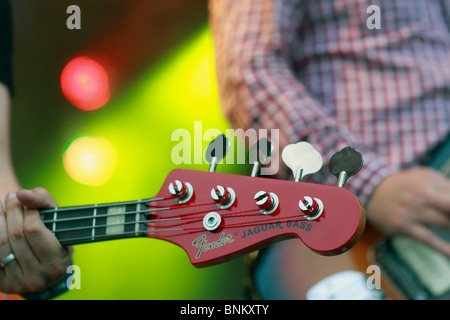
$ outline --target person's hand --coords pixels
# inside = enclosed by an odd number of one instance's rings
[[[8,193],[5,198],[4,206],[0,205],[0,257],[3,261],[0,271],[0,291],[7,293],[17,293],[40,292],[54,285],[62,280],[71,261],[72,247],[63,248],[50,230],[45,227],[36,209],[56,207],[56,203],[48,191],[42,188],[36,188],[31,190],[21,190]],[[8,261],[8,257],[12,257],[12,261]]]
[[[450,223],[449,217],[450,213],[450,180],[436,171],[428,168],[415,168],[405,170],[391,175],[382,180],[375,190],[367,206],[368,219],[377,227],[390,234],[397,233],[405,234],[421,240],[426,244],[442,252],[448,257],[450,257],[450,242],[449,244],[429,230],[429,226],[436,226],[448,228]]]

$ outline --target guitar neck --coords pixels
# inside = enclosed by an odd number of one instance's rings
[[[107,204],[98,204],[86,206],[45,209],[39,211],[42,219],[46,227],[53,232],[63,246],[78,244],[89,243],[99,241],[138,237],[146,236],[147,224],[148,205],[151,200],[147,199],[128,202],[124,202]]]

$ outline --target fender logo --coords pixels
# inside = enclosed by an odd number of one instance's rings
[[[199,237],[192,242],[192,245],[199,249],[195,257],[197,259],[199,258],[202,253],[202,252],[206,252],[210,250],[218,248],[226,245],[226,244],[234,242],[234,240],[230,233],[226,237],[224,232],[223,231],[220,237],[217,241],[215,241],[210,243],[206,240],[206,236],[205,234]]]

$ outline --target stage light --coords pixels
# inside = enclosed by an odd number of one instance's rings
[[[63,155],[63,165],[70,177],[79,183],[91,186],[99,186],[104,184],[112,175],[116,166],[116,151],[112,144],[107,140],[103,138],[93,137],[79,137],[71,142],[66,149]]]
[[[170,171],[177,168],[208,170],[208,165],[175,165],[171,159],[171,150],[177,142],[170,141],[174,129],[185,128],[194,136],[194,121],[202,121],[204,130],[215,128],[223,132],[230,127],[221,114],[217,92],[211,39],[209,30],[205,27],[165,56],[158,64],[144,69],[129,88],[110,100],[106,109],[89,114],[65,129],[66,136],[73,137],[81,132],[89,133],[90,137],[104,137],[113,144],[114,152],[103,161],[115,161],[115,166],[108,181],[99,187],[85,187],[92,184],[88,179],[96,180],[94,171],[89,172],[81,159],[77,161],[77,154],[84,154],[80,146],[91,143],[86,136],[74,140],[68,145],[64,154],[64,166],[52,162],[45,173],[52,193],[61,205],[78,205],[124,201],[155,196]],[[238,274],[240,278],[241,262],[237,260],[209,268],[198,269],[192,266],[183,249],[168,242],[144,238],[119,241],[109,241],[77,246],[74,252],[74,259],[82,271],[82,290],[70,290],[57,299],[160,299],[207,299],[211,297],[225,299],[238,290],[223,274]],[[233,173],[246,174],[246,166],[223,165],[220,170],[228,171],[230,167],[237,168]],[[118,256],[126,256],[119,268],[111,267],[116,265]],[[211,293],[211,278],[214,286],[222,289]],[[113,80],[108,66],[110,86]],[[158,290],[148,290],[148,283]],[[83,265],[95,267],[84,269]],[[141,254],[150,250],[152,254]],[[172,289],[175,282],[177,290]],[[56,159],[62,159],[59,153]],[[99,170],[106,169],[99,165]],[[204,142],[203,148],[209,143]],[[79,177],[83,172],[84,178]]]
[[[64,95],[75,107],[85,111],[89,111],[98,109],[104,106],[110,98],[110,91],[108,75],[104,68],[97,62],[88,57],[83,56],[72,59],[64,68],[61,75],[61,88]]]

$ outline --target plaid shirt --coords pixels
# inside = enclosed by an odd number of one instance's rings
[[[345,146],[352,145],[364,155],[364,168],[347,182],[347,187],[358,195],[364,204],[382,178],[403,168],[426,163],[431,151],[450,131],[450,0],[302,0],[210,0],[210,23],[215,45],[217,75],[222,107],[227,117],[235,128],[253,128],[280,129],[280,148],[289,143],[307,140],[323,155],[325,169],[331,156]],[[367,10],[373,3],[381,8],[381,29],[369,29],[366,22],[371,15]],[[312,181],[330,184],[336,184],[336,178],[324,170],[312,176]]]

